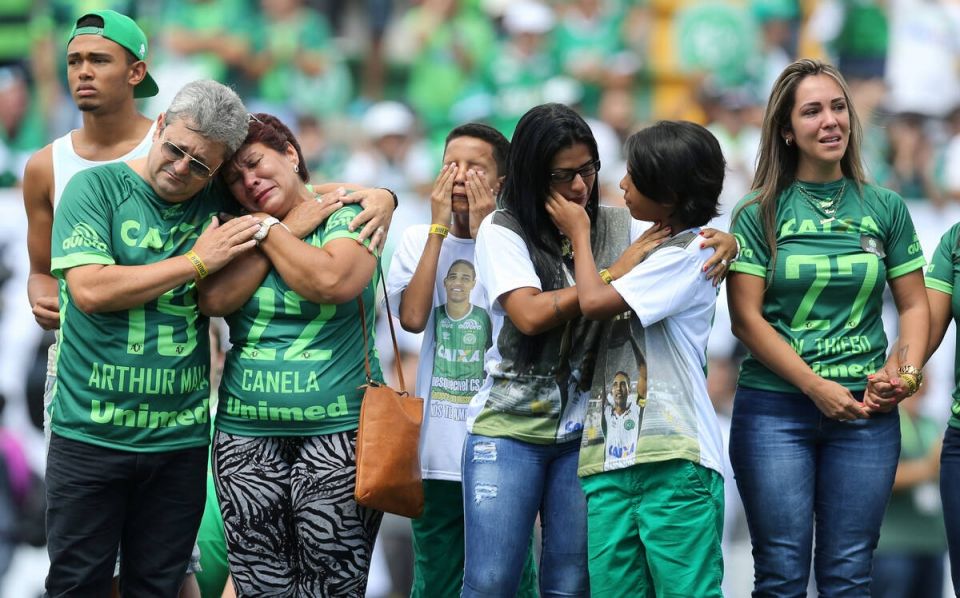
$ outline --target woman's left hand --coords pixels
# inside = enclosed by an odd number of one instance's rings
[[[585,229],[589,230],[590,226],[589,217],[583,207],[576,203],[570,201],[552,190],[546,201],[546,211],[561,233],[571,240],[575,233],[579,230]]]
[[[360,203],[364,209],[352,220],[348,227],[350,231],[355,231],[358,227],[363,226],[360,232],[358,241],[362,243],[367,239],[371,239],[367,250],[371,252],[382,252],[395,207],[394,196],[389,190],[381,188],[365,188],[344,195],[341,199],[344,203]]]
[[[300,239],[304,239],[310,234],[324,221],[336,211],[343,207],[344,192],[341,188],[339,190],[316,197],[316,201],[302,201],[289,210],[283,221],[292,234]],[[268,216],[259,212],[256,217],[263,219]]]
[[[719,286],[729,271],[730,264],[738,258],[739,248],[734,236],[725,232],[710,228],[703,228],[700,234],[705,239],[701,244],[701,248],[714,247],[716,253],[704,263],[704,272],[713,282],[714,286]]]

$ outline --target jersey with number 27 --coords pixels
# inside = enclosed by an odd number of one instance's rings
[[[58,377],[54,392],[51,429],[57,434],[74,440],[122,450],[151,452],[205,446],[209,441],[209,353],[208,320],[197,312],[197,289],[192,280],[132,309],[86,314],[77,307],[65,278],[69,268],[95,264],[130,266],[149,264],[186,253],[221,205],[220,194],[209,187],[187,202],[170,203],[157,196],[148,183],[123,162],[91,168],[75,175],[67,185],[54,219],[51,255],[51,273],[60,280],[61,327],[63,332],[58,359]]]
[[[950,296],[951,300],[951,315],[960,332],[960,223],[956,223],[942,237],[932,257],[925,276],[925,283],[926,287]],[[960,333],[958,333],[955,340],[954,389],[952,393],[953,401],[951,409],[951,416],[948,423],[953,428],[960,429]]]
[[[769,285],[765,289],[762,309],[764,318],[816,373],[851,390],[864,390],[867,376],[884,365],[887,343],[881,318],[882,294],[886,282],[924,267],[924,259],[910,215],[901,197],[888,189],[864,184],[861,197],[852,181],[848,179],[834,215],[826,215],[793,185],[783,192],[777,200],[776,229],[776,261],[771,269],[771,254],[762,225],[758,205],[745,198],[735,210],[732,231],[742,243],[741,259],[730,267],[735,272],[764,278]],[[782,392],[801,392],[775,374],[751,354],[743,362],[738,383],[742,386]],[[802,183],[811,195],[825,198],[842,187],[840,181],[826,184]]]

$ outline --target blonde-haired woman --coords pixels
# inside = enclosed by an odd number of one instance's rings
[[[755,596],[805,596],[813,544],[816,581],[820,595],[869,596],[871,563],[884,509],[891,491],[899,452],[899,422],[895,404],[916,390],[927,341],[929,315],[921,271],[924,261],[908,210],[897,193],[867,183],[860,158],[861,127],[842,76],[833,66],[804,58],[789,65],[775,82],[764,119],[758,165],[752,189],[735,210],[732,229],[744,248],[728,279],[728,295],[734,334],[750,349],[739,376],[731,429],[730,456],[749,525],[755,560]],[[900,350],[886,357],[887,342],[881,319],[882,293],[888,284],[899,312]],[[874,377],[893,383],[872,384]]]

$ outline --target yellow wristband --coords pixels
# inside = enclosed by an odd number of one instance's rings
[[[437,224],[432,224],[429,230],[429,234],[436,234],[444,238],[446,238],[449,232],[449,228],[443,225]]]
[[[614,279],[608,269],[601,269],[598,273],[603,282],[608,285],[612,283]]]
[[[193,250],[189,250],[185,255],[196,271],[198,280],[206,277],[209,273],[205,265],[199,256]]]

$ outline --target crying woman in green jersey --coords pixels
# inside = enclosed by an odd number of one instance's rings
[[[226,357],[219,395],[223,407],[217,413],[213,452],[215,483],[224,522],[232,578],[240,595],[262,596],[282,591],[307,596],[335,595],[363,596],[372,550],[382,514],[358,505],[354,499],[356,434],[364,377],[364,349],[359,313],[360,301],[368,313],[374,313],[374,275],[379,257],[364,245],[350,224],[361,209],[357,204],[346,205],[338,191],[317,198],[298,142],[288,128],[273,115],[252,114],[245,142],[222,170],[223,180],[243,210],[260,218],[256,249],[240,256],[232,266],[199,282],[201,313],[226,317],[232,346]],[[392,193],[386,190],[368,190],[367,195],[392,207]],[[377,356],[372,349],[368,355],[375,379],[381,377]]]
[[[774,85],[765,114],[757,169],[751,191],[734,210],[732,230],[743,246],[742,258],[732,266],[727,288],[734,334],[750,349],[740,371],[731,427],[730,457],[748,520],[755,560],[755,595],[805,595],[814,538],[816,544],[815,575],[820,595],[870,595],[871,566],[882,517],[893,486],[900,446],[897,404],[918,389],[927,342],[929,316],[922,272],[924,260],[908,209],[895,192],[867,183],[861,159],[861,126],[846,83],[835,67],[805,58],[786,67]],[[898,350],[888,353],[881,315],[882,295],[888,285],[897,306],[900,335]]]

